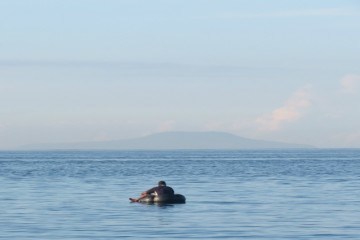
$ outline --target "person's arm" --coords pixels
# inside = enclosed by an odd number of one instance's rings
[[[131,202],[137,202],[143,198],[144,198],[150,194],[154,192],[156,187],[153,188],[141,193],[140,197],[136,199],[137,198],[129,198]]]
[[[147,195],[151,194],[155,192],[156,187],[155,187],[153,188],[152,188],[142,193],[142,195],[146,196]]]

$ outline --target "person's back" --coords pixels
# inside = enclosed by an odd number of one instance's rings
[[[174,195],[174,191],[171,187],[165,186],[159,186],[154,188],[153,187],[153,192],[154,190],[155,195],[160,196],[166,195],[167,196],[172,196]]]
[[[158,186],[150,189],[147,192],[146,190],[146,194],[153,194],[159,197],[173,197],[174,195],[174,190],[170,187],[166,186],[166,185],[165,181],[159,181]]]

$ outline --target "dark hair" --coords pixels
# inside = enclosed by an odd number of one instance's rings
[[[159,181],[158,184],[158,186],[166,186],[166,182],[164,181]]]

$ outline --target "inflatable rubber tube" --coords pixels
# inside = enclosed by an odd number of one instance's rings
[[[144,203],[179,203],[179,204],[187,202],[186,201],[186,197],[180,194],[176,194],[172,197],[162,196],[148,196],[139,200],[139,202]]]

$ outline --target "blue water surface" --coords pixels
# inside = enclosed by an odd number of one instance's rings
[[[232,151],[87,151],[9,152],[0,152],[0,239],[200,239],[360,239],[360,149],[311,149],[309,150],[254,150]],[[128,202],[128,198],[138,196],[141,192],[154,186],[160,180],[164,180],[178,192],[186,196],[188,203],[175,205],[148,205]]]

